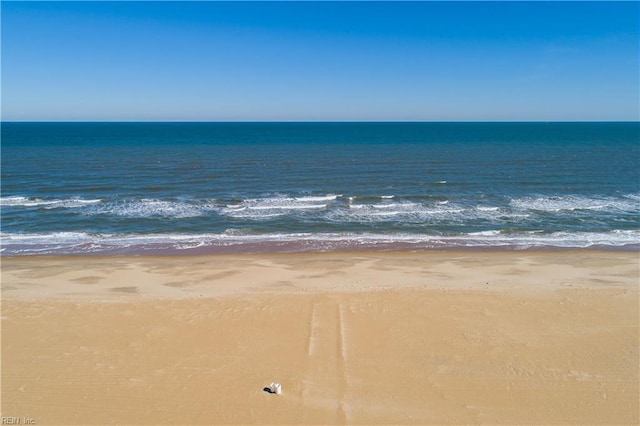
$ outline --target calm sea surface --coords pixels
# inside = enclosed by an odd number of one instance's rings
[[[284,251],[352,249],[438,249],[472,247],[523,249],[528,248],[607,248],[638,250],[640,246],[640,123],[2,123],[1,239],[3,255],[87,253],[177,253]]]

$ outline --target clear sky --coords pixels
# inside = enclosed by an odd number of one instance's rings
[[[2,1],[2,120],[26,120],[329,121],[356,120],[423,121],[458,120],[639,120],[639,53],[639,2],[146,2],[24,2]]]

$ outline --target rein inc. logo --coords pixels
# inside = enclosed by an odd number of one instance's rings
[[[35,419],[27,417],[16,417],[2,416],[0,419],[0,424],[5,425],[35,425],[36,423]]]

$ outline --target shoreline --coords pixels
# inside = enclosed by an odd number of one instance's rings
[[[638,423],[639,291],[640,260],[636,252],[575,251],[484,251],[227,254],[192,256],[21,256],[2,259],[2,415],[34,419],[37,424],[634,424]],[[262,390],[274,381],[282,384],[283,395],[271,395]]]
[[[29,234],[25,235],[2,234],[3,241],[0,256],[47,255],[188,255],[226,254],[303,253],[382,251],[486,251],[590,250],[611,251],[640,251],[640,240],[637,230],[620,230],[601,233],[556,233],[548,234],[526,233],[516,235],[502,234],[495,230],[485,235],[481,233],[464,235],[439,235],[408,234],[402,235],[370,234],[346,234],[338,233],[318,234],[296,233],[289,234],[241,236],[221,234],[204,234],[94,235],[83,233],[62,233],[53,236],[49,235]]]
[[[51,252],[44,250],[40,252],[13,252],[6,254],[0,252],[0,259],[26,257],[62,257],[69,256],[73,257],[96,256],[156,256],[160,257],[183,256],[249,255],[290,254],[359,253],[365,252],[399,253],[496,252],[560,252],[583,251],[640,253],[640,244],[630,244],[618,246],[600,245],[584,247],[566,247],[553,245],[525,247],[518,245],[471,245],[467,246],[461,245],[422,247],[412,244],[394,243],[384,244],[360,245],[356,247],[349,245],[324,248],[316,246],[302,247],[297,243],[274,244],[270,243],[259,243],[255,244],[240,244],[236,246],[212,246],[188,248],[122,248],[90,251],[84,250],[75,250]]]
[[[417,247],[411,244],[397,243],[336,247],[322,249],[313,247],[302,249],[294,243],[288,244],[257,243],[234,246],[215,246],[199,247],[186,249],[164,248],[136,250],[120,249],[109,251],[82,251],[31,253],[0,253],[0,261],[4,259],[25,258],[51,258],[58,257],[62,258],[103,257],[182,257],[227,256],[296,255],[319,255],[335,253],[349,255],[355,255],[359,253],[388,253],[392,254],[419,253],[427,254],[438,253],[551,253],[557,252],[566,253],[572,252],[640,253],[640,243],[617,246],[605,245],[597,245],[585,247],[541,246],[524,247],[517,245],[491,245],[463,246],[457,245],[433,247]]]

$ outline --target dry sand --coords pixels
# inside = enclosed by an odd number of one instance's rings
[[[639,424],[639,253],[583,251],[540,252],[354,253],[161,257],[23,257],[2,259],[2,415],[43,424],[498,424]],[[274,380],[283,384],[283,395],[271,395],[262,390]]]

